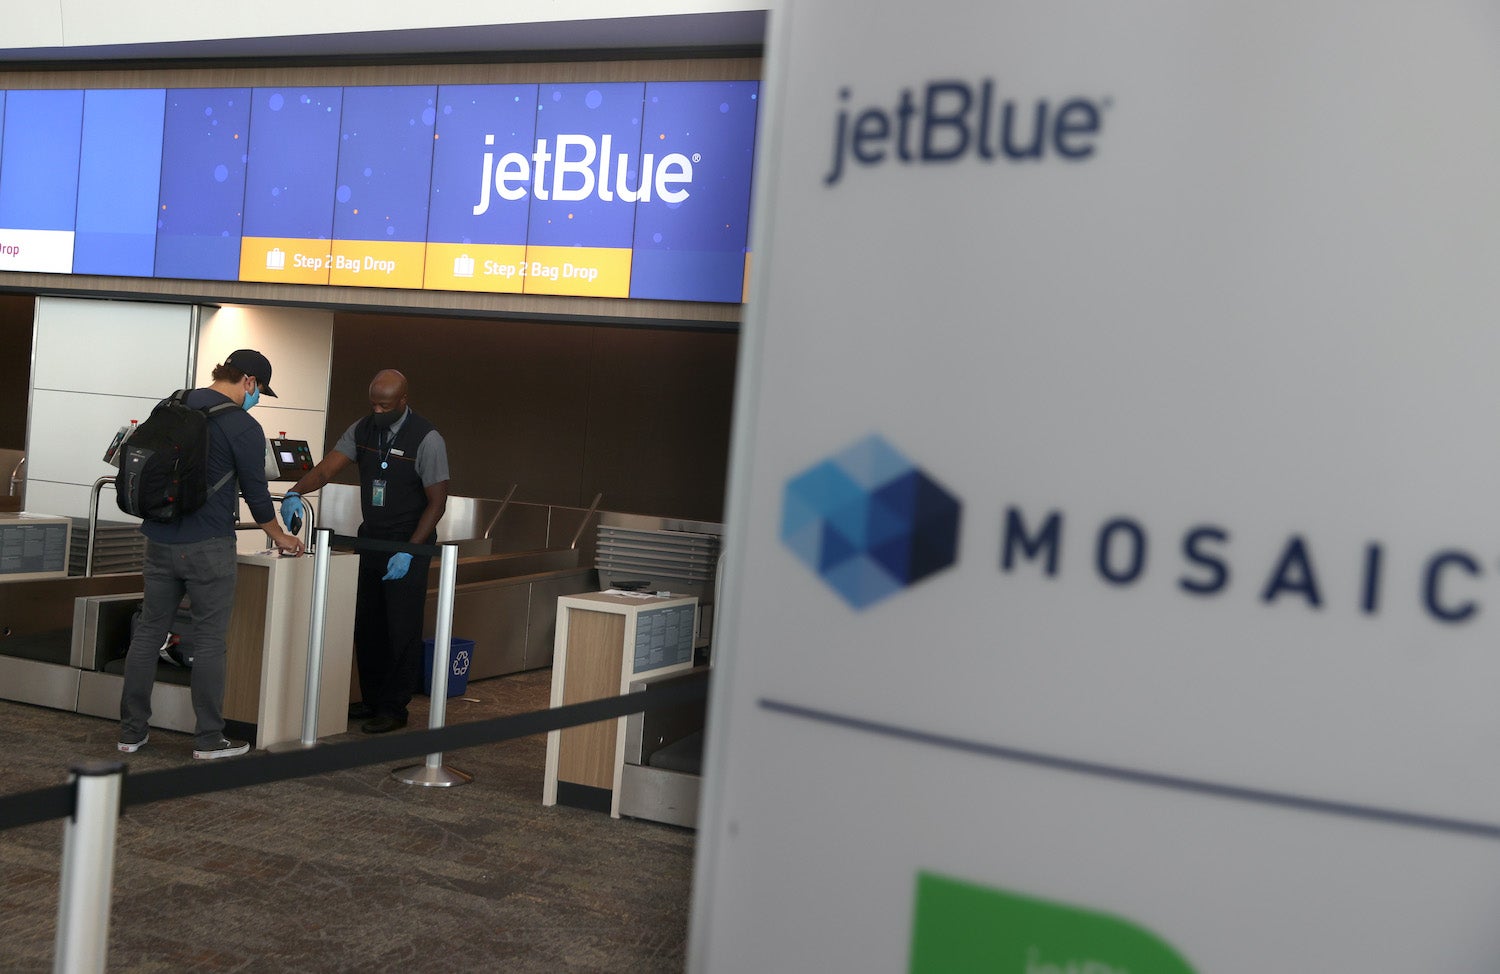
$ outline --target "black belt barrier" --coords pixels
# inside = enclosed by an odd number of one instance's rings
[[[121,807],[274,782],[508,740],[616,718],[653,708],[694,702],[705,698],[708,686],[702,681],[690,681],[584,702],[447,727],[273,754],[258,754],[222,762],[211,762],[124,776]],[[72,783],[0,797],[0,831],[74,815],[76,788]]]
[[[361,550],[391,553],[403,552],[419,556],[438,557],[441,552],[441,545],[423,545],[414,543],[335,534],[331,536],[331,543],[339,547],[349,547]]]

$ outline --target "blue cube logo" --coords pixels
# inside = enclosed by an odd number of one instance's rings
[[[960,505],[956,498],[877,435],[872,435],[793,477],[785,489],[781,530],[781,540],[851,606],[860,610],[950,565],[956,560]]]

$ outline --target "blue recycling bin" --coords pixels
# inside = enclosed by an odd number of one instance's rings
[[[472,640],[453,637],[450,643],[449,673],[447,697],[461,696],[466,690],[468,673],[472,659],[474,644]],[[424,644],[423,673],[420,694],[429,695],[432,684],[435,639],[425,639]]]

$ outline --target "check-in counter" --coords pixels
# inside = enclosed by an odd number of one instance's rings
[[[551,707],[557,707],[628,693],[633,681],[687,671],[693,667],[693,643],[698,603],[697,597],[658,597],[641,593],[599,592],[557,598],[556,645],[552,672]],[[543,805],[561,804],[610,812],[617,819],[621,813],[621,788],[627,756],[627,721],[624,717],[548,732]]]
[[[229,626],[222,713],[234,732],[249,735],[258,748],[300,739],[302,728],[315,565],[313,557],[287,558],[263,550],[264,534],[241,532],[238,576]],[[139,604],[139,592],[77,600],[72,635],[72,661],[79,671],[77,712],[118,720],[124,668],[123,646],[129,639],[129,616]],[[318,697],[317,735],[341,734],[347,729],[351,663],[354,656],[354,597],[357,557],[335,551],[329,558],[329,598],[324,626],[323,669]],[[194,731],[188,672],[160,662],[151,699],[151,726],[186,732]]]

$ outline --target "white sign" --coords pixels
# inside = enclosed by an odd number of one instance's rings
[[[73,256],[74,232],[70,231],[0,228],[0,270],[19,272],[23,271],[57,273],[71,273]]]
[[[691,955],[698,971],[868,970],[1049,972],[1494,970],[1500,962],[1500,556],[1500,393],[1500,193],[1500,36],[1492,3],[928,3],[789,2],[774,13],[752,295],[746,329]]]

